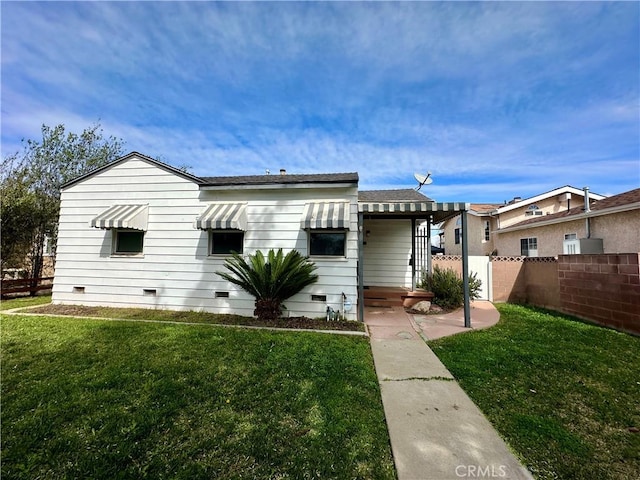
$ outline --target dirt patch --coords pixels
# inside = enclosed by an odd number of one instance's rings
[[[139,320],[149,320],[200,323],[213,324],[237,325],[305,329],[350,331],[364,331],[364,326],[361,322],[349,321],[328,321],[323,318],[295,317],[284,318],[273,321],[263,321],[256,318],[227,314],[217,314],[206,312],[135,309],[127,309],[104,307],[94,307],[75,305],[56,305],[51,304],[28,309],[28,313],[33,313],[90,317],[117,318]]]

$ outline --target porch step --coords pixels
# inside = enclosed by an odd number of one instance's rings
[[[385,307],[402,306],[403,302],[402,295],[407,295],[408,289],[397,287],[370,287],[364,289],[364,306],[375,307]]]

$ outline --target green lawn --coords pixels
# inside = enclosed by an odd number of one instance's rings
[[[47,304],[51,302],[51,294],[47,295],[41,295],[32,297],[28,296],[18,297],[0,301],[0,311],[8,310],[16,308],[27,307],[38,305],[42,305]]]
[[[546,479],[640,479],[640,434],[633,430],[640,428],[640,338],[576,321],[556,313],[520,306],[503,304],[497,306],[501,316],[499,324],[493,328],[428,342],[431,347],[474,401],[523,460],[536,477]]]
[[[367,338],[311,333],[258,331],[215,327],[4,315],[2,319],[1,345],[2,351],[2,478],[204,478],[296,479],[309,478],[395,478],[395,474],[378,386]]]

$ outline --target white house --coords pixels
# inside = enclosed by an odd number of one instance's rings
[[[431,219],[438,222],[467,210],[469,204],[437,203],[410,189],[358,193],[358,173],[294,174],[223,177],[196,177],[138,153],[133,152],[109,164],[74,180],[62,188],[53,298],[53,304],[71,304],[194,310],[252,315],[255,299],[217,275],[232,250],[247,254],[271,249],[298,250],[316,264],[319,281],[285,302],[289,315],[322,316],[328,306],[336,310],[346,309],[347,319],[362,319],[363,288],[373,285],[414,288],[417,266],[413,263],[415,244],[412,240],[417,220]]]

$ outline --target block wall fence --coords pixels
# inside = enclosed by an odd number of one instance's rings
[[[491,257],[492,285],[492,297],[494,302],[524,303],[546,308],[575,316],[582,319],[632,334],[640,335],[640,252],[627,254],[561,255],[557,257]],[[460,275],[462,270],[460,256],[432,256],[433,264],[445,268],[452,268]]]

